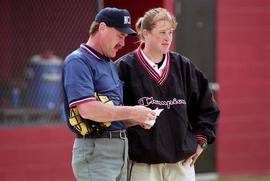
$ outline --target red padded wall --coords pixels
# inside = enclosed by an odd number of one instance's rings
[[[217,8],[217,78],[220,85],[220,90],[218,93],[218,98],[221,110],[221,117],[218,135],[217,158],[217,169],[219,175],[263,175],[270,174],[270,111],[270,63],[269,59],[270,55],[270,1],[266,0],[248,0],[244,1],[236,0],[219,0]]]
[[[33,180],[46,181],[58,181],[62,180],[69,181],[76,181],[72,173],[71,163],[73,136],[66,126],[54,126],[48,127],[15,128],[4,128],[0,129],[0,167],[0,175],[2,181],[19,180],[25,180],[29,181]]]

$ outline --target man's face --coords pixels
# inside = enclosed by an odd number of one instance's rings
[[[105,25],[104,31],[102,33],[101,43],[103,52],[104,55],[111,58],[115,57],[117,52],[125,45],[125,39],[127,36],[127,34],[120,32],[114,28],[110,27],[109,27]]]

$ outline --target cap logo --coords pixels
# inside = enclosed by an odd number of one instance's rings
[[[124,16],[124,24],[131,24],[130,16]]]

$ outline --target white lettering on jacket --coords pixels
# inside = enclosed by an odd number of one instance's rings
[[[156,105],[163,106],[167,106],[167,107],[169,110],[172,105],[186,105],[186,101],[183,99],[178,99],[174,98],[171,100],[159,101],[161,100],[156,100],[152,97],[143,97],[138,100],[138,104],[143,106]]]

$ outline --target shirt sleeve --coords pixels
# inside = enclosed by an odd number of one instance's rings
[[[80,57],[72,56],[74,57],[69,57],[69,59],[64,65],[63,80],[64,78],[64,87],[66,92],[69,105],[69,107],[73,107],[81,103],[95,100],[94,91],[94,84],[93,73],[91,67],[85,63],[83,59],[79,58]]]

